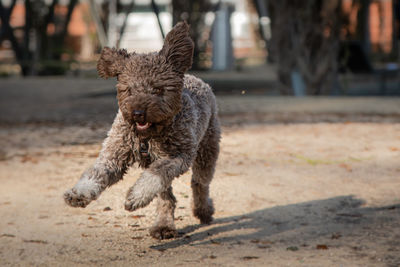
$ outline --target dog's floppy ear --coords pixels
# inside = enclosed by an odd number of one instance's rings
[[[106,79],[110,77],[114,77],[121,73],[124,67],[125,60],[128,56],[128,52],[124,49],[120,49],[118,50],[115,48],[104,47],[101,53],[101,55],[98,61],[97,66],[98,75],[101,77]]]
[[[167,35],[165,39],[163,47],[159,53],[160,55],[165,57],[167,62],[172,65],[175,71],[182,75],[192,66],[192,62],[193,54],[194,44],[192,40],[189,35],[189,25],[185,22],[180,22],[174,26],[174,27]]]

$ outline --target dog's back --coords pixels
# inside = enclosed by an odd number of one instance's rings
[[[210,86],[206,83],[200,79],[192,75],[186,74],[184,78],[184,87],[182,95],[184,105],[189,105],[194,108],[193,112],[196,114],[191,114],[191,118],[196,120],[196,127],[197,140],[200,142],[205,133],[210,126],[217,129],[219,136],[219,124],[217,116],[217,106],[215,97]]]

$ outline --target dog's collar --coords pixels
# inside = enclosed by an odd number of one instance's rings
[[[145,159],[150,157],[149,148],[149,140],[151,139],[139,139],[139,150],[141,157]]]

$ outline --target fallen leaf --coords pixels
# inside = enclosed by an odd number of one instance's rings
[[[209,241],[213,244],[219,245],[222,243],[220,242],[212,239]]]
[[[324,244],[318,244],[316,247],[316,249],[321,250],[327,250],[328,248],[328,246]]]
[[[230,176],[238,176],[241,174],[229,172],[224,172],[225,175]]]
[[[99,228],[102,226],[96,225],[89,225],[86,227],[91,228]]]
[[[274,244],[274,241],[264,240],[262,240],[261,243],[262,244],[266,245],[269,244]]]
[[[99,153],[90,153],[89,152],[88,157],[93,158],[97,158],[99,155]]]
[[[394,151],[399,151],[400,149],[396,147],[391,147],[389,148],[390,150],[396,152]]]
[[[257,259],[260,257],[254,256],[245,256],[241,258],[244,260],[250,260]]]
[[[131,215],[130,217],[134,219],[139,219],[143,217],[145,217],[145,215]]]
[[[331,235],[331,239],[340,239],[338,238],[342,237],[342,235],[338,233],[334,233]]]
[[[345,163],[341,163],[339,166],[342,168],[346,169],[348,172],[352,172],[352,167],[349,165]]]
[[[15,237],[15,235],[9,234],[2,234],[0,237]]]
[[[29,155],[24,155],[23,157],[22,155],[21,162],[23,163],[30,162],[35,164],[38,163],[38,160],[35,158]]]
[[[47,241],[39,240],[23,240],[23,242],[30,243],[46,244],[48,244],[48,242]]]
[[[0,161],[4,161],[7,160],[7,155],[5,151],[1,150],[0,151]]]
[[[309,164],[313,166],[320,165],[328,165],[333,163],[331,161],[316,159],[312,159],[302,155],[292,155],[299,159],[304,161]]]

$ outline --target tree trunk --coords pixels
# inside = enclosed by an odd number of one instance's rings
[[[10,24],[10,17],[16,3],[16,0],[13,0],[9,8],[5,8],[3,5],[1,1],[0,2],[0,19],[4,34],[8,39],[11,43],[15,56],[15,57],[21,68],[21,72],[25,75],[25,73],[28,73],[27,66],[28,66],[27,62],[26,64],[27,58],[24,57],[28,55],[21,49],[21,48],[20,44],[19,44],[17,39],[14,34],[14,32]]]
[[[278,66],[278,75],[280,83],[280,89],[283,94],[294,94],[293,77],[294,73],[299,73],[306,87],[306,94],[313,95],[330,92],[333,88],[337,77],[340,30],[342,23],[341,0],[325,1],[312,0],[308,1],[299,1],[282,0],[278,1],[270,1],[270,5],[272,12],[272,25],[271,54]]]

